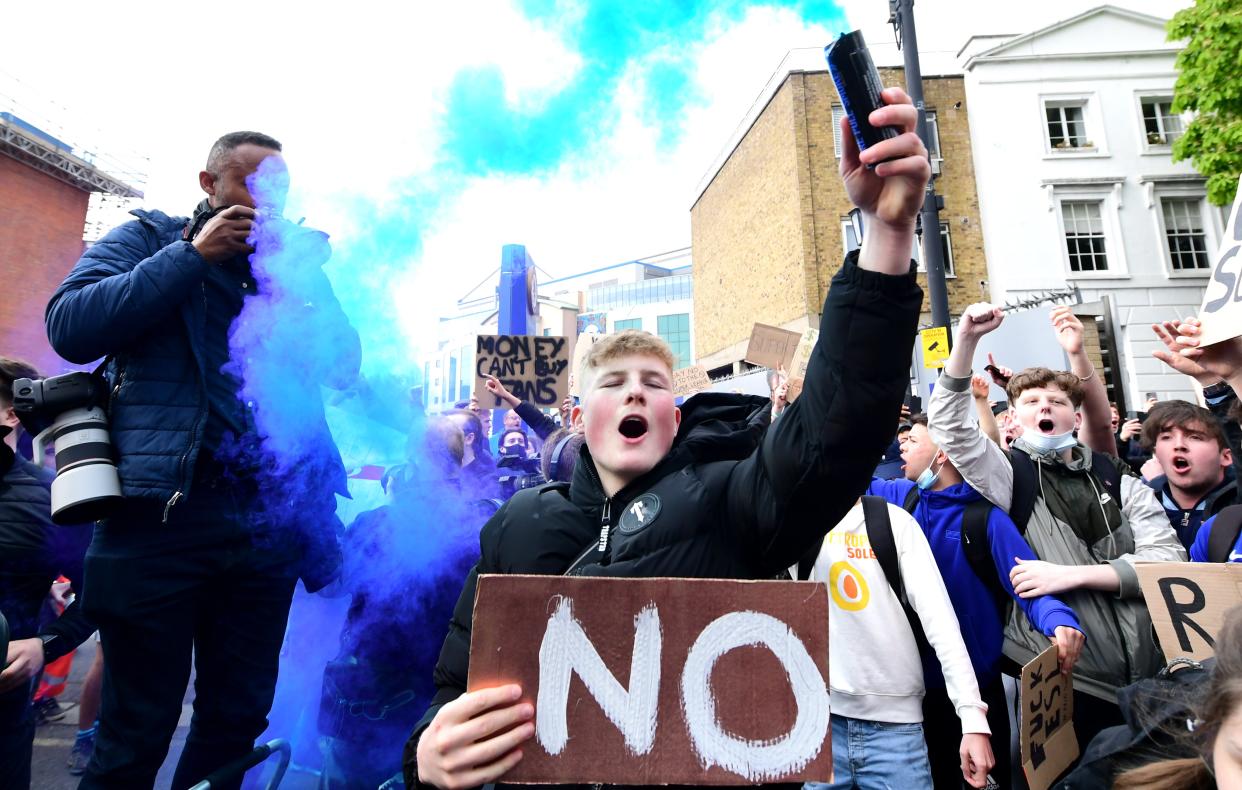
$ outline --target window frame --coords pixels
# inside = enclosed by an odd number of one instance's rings
[[[629,329],[643,330],[643,321],[641,316],[637,318],[633,318],[614,320],[612,332],[615,333]],[[638,326],[628,326],[632,323],[636,323]]]
[[[1130,273],[1123,238],[1119,228],[1118,182],[1085,185],[1049,184],[1053,191],[1050,208],[1055,215],[1056,237],[1066,281],[1101,279],[1129,279]],[[1071,267],[1062,205],[1066,202],[1099,202],[1103,229],[1106,261],[1109,268],[1103,271],[1075,272]]]
[[[1137,113],[1139,142],[1141,152],[1145,154],[1166,155],[1171,153],[1174,140],[1164,143],[1152,143],[1148,141],[1148,133],[1146,129],[1146,117],[1143,106],[1146,101],[1167,102],[1170,106],[1170,117],[1176,117],[1182,126],[1176,136],[1181,137],[1186,131],[1187,121],[1184,114],[1172,114],[1171,107],[1174,98],[1171,89],[1150,89],[1135,91],[1135,105]],[[1157,119],[1163,129],[1163,122],[1159,115]]]
[[[1188,280],[1205,280],[1210,278],[1215,255],[1224,232],[1224,223],[1220,211],[1215,211],[1213,206],[1207,203],[1205,183],[1201,181],[1186,182],[1151,180],[1144,183],[1149,190],[1148,204],[1156,240],[1161,251],[1163,272],[1169,279]],[[1171,253],[1168,248],[1167,231],[1164,219],[1163,202],[1166,198],[1195,200],[1198,204],[1203,227],[1209,266],[1203,269],[1179,270],[1173,268]]]
[[[1108,153],[1104,133],[1105,128],[1099,115],[1099,100],[1095,93],[1053,93],[1038,95],[1038,114],[1045,159],[1083,158],[1106,157]],[[1048,128],[1047,111],[1048,107],[1081,107],[1083,119],[1083,140],[1087,145],[1077,147],[1057,148],[1053,146]]]
[[[656,335],[665,341],[670,347],[674,354],[674,370],[694,365],[692,324],[689,311],[661,315],[657,315],[657,330]],[[660,330],[662,322],[667,319],[680,319],[684,317],[685,321],[685,358],[682,358],[678,348]],[[680,329],[676,334],[681,334]]]

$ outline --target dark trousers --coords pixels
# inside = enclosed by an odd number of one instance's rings
[[[27,790],[30,786],[32,749],[35,730],[34,714],[31,705],[33,683],[26,683],[20,687],[0,695],[0,790]]]
[[[965,786],[959,753],[963,733],[960,720],[945,688],[927,689],[924,701],[924,730],[934,787],[938,790],[956,790]],[[987,720],[992,733],[990,740],[996,763],[990,774],[1002,790],[1009,788],[1011,771],[1009,748],[1010,731],[1005,693],[1000,673],[993,678],[977,678],[982,699],[988,707]]]
[[[1114,702],[1107,701],[1075,689],[1073,696],[1074,701],[1073,720],[1080,755],[1084,754],[1089,743],[1101,730],[1125,723],[1118,705]]]
[[[191,728],[171,786],[176,790],[192,786],[220,766],[248,753],[266,727],[294,583],[295,543],[257,525],[253,498],[238,489],[197,481],[190,498],[172,509],[168,524],[161,523],[163,505],[129,504],[120,516],[99,523],[85,561],[84,609],[98,626],[106,661],[99,730],[93,755],[79,788],[151,788],[179,721],[193,656],[196,678]]]

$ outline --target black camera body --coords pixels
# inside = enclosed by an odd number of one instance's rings
[[[13,383],[14,409],[23,427],[34,436],[33,462],[41,467],[45,462],[44,448],[50,443],[55,453],[56,475],[51,486],[51,515],[54,522],[60,524],[74,524],[97,520],[110,515],[123,500],[119,476],[113,455],[106,413],[109,397],[108,383],[101,376],[82,372],[74,372],[42,380],[18,379]]]
[[[502,496],[506,500],[511,497],[519,490],[541,486],[547,482],[546,478],[541,473],[538,459],[529,459],[516,456],[504,456],[497,461],[497,469],[499,473],[498,481]]]

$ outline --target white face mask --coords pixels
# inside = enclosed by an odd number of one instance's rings
[[[935,484],[943,467],[943,462],[941,468],[936,470],[933,474],[932,467],[934,464],[934,457],[933,460],[925,470],[920,475],[916,481],[916,486],[921,490],[928,490]]]
[[[1031,431],[1024,431],[1020,439],[1037,451],[1043,453],[1052,453],[1072,447],[1077,443],[1071,431],[1054,435],[1046,435]]]

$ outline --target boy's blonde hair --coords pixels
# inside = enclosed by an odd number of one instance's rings
[[[675,359],[670,347],[664,340],[655,335],[641,330],[627,329],[615,334],[606,336],[594,344],[585,356],[582,374],[584,382],[593,380],[596,371],[606,363],[621,357],[634,356],[649,356],[658,358],[669,367],[670,374],[673,370]]]

